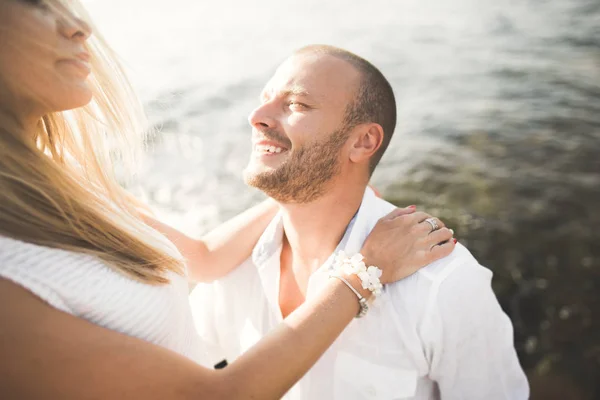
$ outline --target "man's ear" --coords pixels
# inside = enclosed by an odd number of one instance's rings
[[[384,134],[382,127],[378,124],[374,123],[364,124],[359,125],[357,134],[349,155],[352,162],[359,163],[369,160],[378,150],[383,142]]]

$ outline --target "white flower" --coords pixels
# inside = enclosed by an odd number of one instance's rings
[[[367,270],[367,272],[372,279],[377,279],[375,280],[379,281],[379,279],[382,275],[382,270],[375,266],[369,266]]]
[[[347,258],[347,257],[344,251],[339,251],[335,258],[333,266],[334,270],[338,271],[342,270],[343,267]]]
[[[335,258],[335,261],[336,265],[340,265],[341,264],[348,258],[346,254],[342,249],[341,251],[339,251]]]
[[[348,275],[357,275],[361,281],[362,288],[372,291],[375,296],[379,296],[382,292],[382,285],[379,278],[382,276],[382,272],[379,268],[372,266],[367,267],[363,260],[365,259],[360,252],[349,258],[344,251],[339,251],[335,258],[334,269],[336,272]]]
[[[355,273],[354,267],[350,264],[348,263],[344,263],[341,268],[342,272],[346,275],[351,275]]]
[[[357,274],[362,272],[366,272],[367,270],[366,264],[364,262],[360,261],[359,263],[353,264],[353,266]]]
[[[358,276],[361,280],[361,282],[363,289],[368,289],[370,285],[370,279],[369,275],[366,271],[358,274],[357,273]]]
[[[353,265],[361,262],[364,258],[362,254],[358,253],[351,257],[350,260],[350,261]]]
[[[374,266],[369,266],[366,271],[366,272],[359,274],[362,284],[363,288],[371,290],[375,296],[381,295],[383,285],[381,283],[379,278],[381,277],[382,271],[378,268]]]

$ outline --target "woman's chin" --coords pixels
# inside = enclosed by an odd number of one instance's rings
[[[75,109],[86,106],[92,101],[93,97],[93,92],[88,88],[84,89],[69,93],[69,94],[54,102],[53,112],[67,111]]]

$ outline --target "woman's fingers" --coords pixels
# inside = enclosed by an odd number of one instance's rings
[[[416,206],[412,205],[407,207],[401,208],[397,208],[382,218],[380,219],[385,220],[392,220],[400,216],[414,213],[416,209]]]
[[[410,215],[410,219],[416,224],[420,223],[426,219],[432,217],[429,214],[421,211],[417,211]]]
[[[428,216],[428,217],[423,220],[419,222],[419,226],[422,231],[428,233],[432,233],[436,231],[445,227],[446,226],[444,222],[439,219],[435,217]],[[427,221],[427,220],[431,220],[431,223]],[[436,228],[438,229],[434,229],[434,226],[438,227]]]
[[[361,250],[368,264],[380,267],[383,271],[381,278],[382,283],[391,283],[410,275],[419,269],[437,260],[450,254],[455,247],[455,243],[452,239],[453,233],[450,229],[446,228],[444,223],[437,218],[433,219],[433,225],[425,220],[432,217],[428,214],[420,211],[415,211],[415,207],[411,206],[393,211],[379,220],[365,241]]]
[[[437,245],[450,240],[453,236],[453,231],[445,227],[444,227],[429,234],[426,241],[426,245],[430,248]]]
[[[448,242],[442,244],[436,245],[431,248],[430,255],[431,262],[447,256],[451,254],[455,247],[457,243],[453,240],[449,240]]]

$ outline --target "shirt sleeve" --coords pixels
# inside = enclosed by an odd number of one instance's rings
[[[198,284],[191,293],[189,298],[195,327],[203,346],[199,363],[208,368],[212,368],[225,359],[225,352],[220,344],[215,313],[215,293],[214,284]]]
[[[491,286],[492,272],[478,265],[460,265],[440,283],[437,296],[434,304],[429,332],[433,332],[434,336],[432,343],[430,377],[437,382],[442,400],[465,400],[476,399],[499,400],[520,400],[529,398],[529,388],[527,379],[521,367],[514,347],[513,328],[510,320],[501,308]]]

